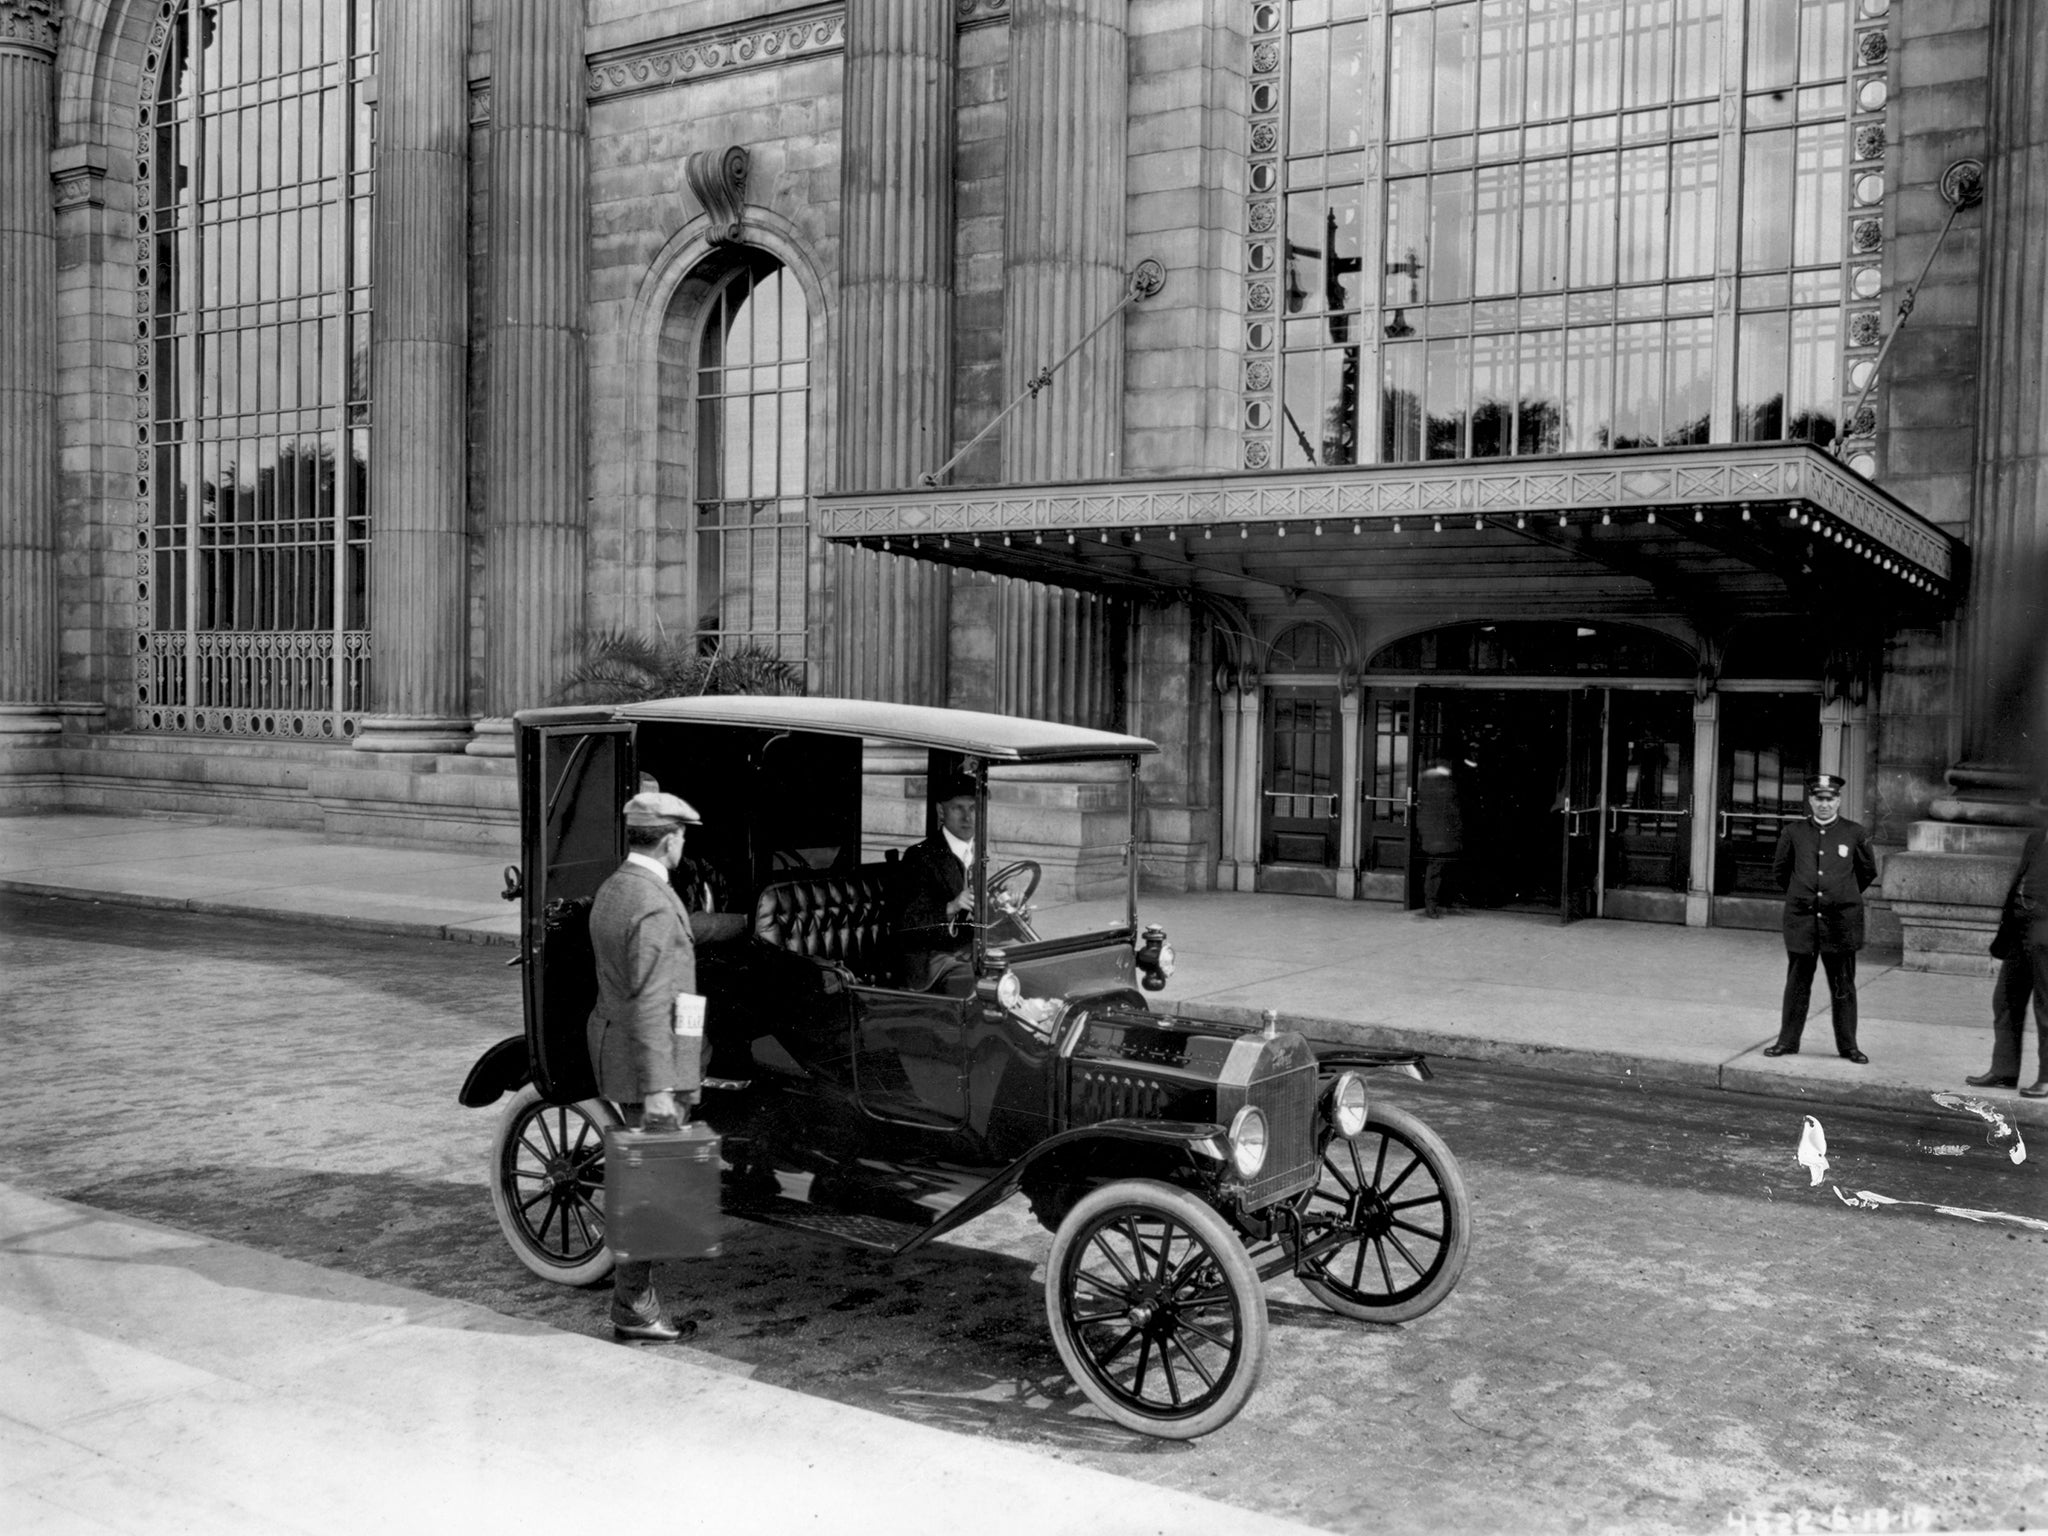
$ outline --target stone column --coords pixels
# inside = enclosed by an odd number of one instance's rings
[[[908,488],[950,456],[955,22],[951,5],[850,0],[846,8],[839,369],[838,481],[842,491]],[[945,704],[950,572],[942,566],[887,554],[845,549],[838,558],[839,604],[834,616],[838,690],[848,695],[922,704]]]
[[[1932,819],[1911,824],[1905,850],[1886,861],[1882,884],[1901,925],[1905,968],[1986,975],[1996,966],[1984,952],[2027,829],[2040,815],[2029,803],[2048,775],[2043,749],[2048,642],[2048,395],[2040,382],[2043,353],[2048,347],[2048,283],[2040,256],[2048,244],[2048,10],[2031,0],[1993,0],[1980,325],[1978,448],[1970,524],[1971,590],[1961,622],[1960,671],[1955,683],[1962,715],[1962,757],[1946,774],[1953,793],[1932,803]]]
[[[1263,802],[1261,760],[1263,746],[1261,709],[1263,689],[1257,677],[1248,677],[1240,688],[1237,700],[1240,719],[1237,732],[1236,827],[1237,890],[1256,891],[1261,839]]]
[[[466,706],[468,613],[465,598],[465,412],[468,100],[466,69],[469,6],[462,0],[388,7],[381,42],[379,139],[372,264],[376,291],[371,320],[370,363],[377,443],[370,467],[372,633],[371,712],[362,719],[354,745],[362,751],[459,751],[471,734]]]
[[[1363,691],[1353,682],[1346,681],[1341,694],[1341,714],[1337,896],[1345,900],[1357,899],[1360,856],[1361,808],[1361,783],[1363,771]]]
[[[2048,773],[2039,743],[2043,652],[2048,645],[2048,394],[2041,385],[2042,354],[2048,347],[2048,280],[2044,280],[2040,253],[2048,247],[2048,9],[2030,0],[1993,0],[1988,161],[1986,169],[1979,450],[1969,537],[1972,559],[1971,591],[1963,623],[1963,755],[1951,776],[1961,800],[1979,804],[1936,808],[1946,819],[2015,823],[2027,820],[2022,804]],[[1986,802],[2008,805],[2005,815],[1989,813]]]
[[[1710,693],[1696,700],[1692,710],[1693,735],[1690,843],[1685,914],[1687,927],[1708,927],[1712,919],[1714,868],[1718,832],[1717,777],[1720,694]]]
[[[57,8],[48,0],[0,0],[0,737],[57,733],[60,727],[57,711],[55,370],[56,248],[52,173],[54,69],[58,36]]]
[[[1237,784],[1239,768],[1238,738],[1242,720],[1237,686],[1219,686],[1220,781],[1219,854],[1215,887],[1220,890],[1238,890],[1238,803]]]
[[[1114,308],[1124,294],[1127,115],[1125,0],[1013,0],[1006,146],[1004,368],[1005,400],[1022,391],[1035,373],[1058,359]],[[1118,474],[1122,458],[1123,324],[1110,324],[1060,370],[1048,388],[1003,425],[1003,476],[1009,482],[1104,479]]]
[[[587,384],[582,326],[586,279],[587,213],[583,5],[574,0],[499,0],[494,20],[486,335],[487,367],[485,507],[486,711],[470,750],[486,756],[510,753],[507,718],[516,710],[543,705],[575,662],[585,594]]]

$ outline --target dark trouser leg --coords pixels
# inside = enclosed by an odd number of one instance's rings
[[[2019,953],[2003,961],[1994,985],[1993,998],[1994,1047],[1990,1071],[1991,1076],[2017,1078],[2021,1067],[2023,1039],[2028,1004],[2034,993],[2035,951],[2022,949]],[[2044,1023],[2039,1007],[2035,1011],[2037,1030],[2044,1032],[2044,1042],[2048,1042],[2048,1023]]]
[[[1446,857],[1430,856],[1426,859],[1423,885],[1426,911],[1431,917],[1437,914],[1442,898],[1446,872],[1452,861]]]
[[[2048,947],[2030,947],[2024,952],[2031,963],[2032,1001],[2036,1031],[2037,1054],[2035,1076],[2037,1081],[2048,1082]],[[2023,1020],[2016,1009],[2014,1021],[2014,1030],[2016,1047],[2023,1028]],[[2015,1068],[2020,1059],[2015,1054]]]
[[[1794,1052],[1798,1050],[1810,1002],[1811,987],[1818,958],[1815,954],[1788,954],[1788,968],[1781,1009],[1781,1029],[1776,1043],[1781,1052]]]
[[[1855,976],[1856,958],[1854,951],[1823,952],[1820,959],[1826,973],[1830,993],[1832,1022],[1838,1053],[1846,1057],[1857,1050],[1858,1008]]]
[[[615,1324],[643,1324],[658,1320],[663,1312],[654,1286],[652,1261],[616,1263],[614,1267],[614,1284],[610,1308],[610,1320]],[[639,1101],[617,1104],[625,1124],[630,1128],[637,1128],[642,1124],[643,1108]]]

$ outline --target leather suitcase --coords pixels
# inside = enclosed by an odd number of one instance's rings
[[[605,1131],[605,1240],[619,1261],[705,1258],[718,1255],[725,1222],[720,1209],[720,1138],[708,1126],[689,1122],[676,1131],[644,1131],[612,1126]]]

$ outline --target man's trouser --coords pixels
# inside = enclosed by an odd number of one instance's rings
[[[1825,968],[1830,992],[1832,1021],[1837,1052],[1845,1056],[1856,1050],[1858,1022],[1854,951],[1840,950],[1788,955],[1788,968],[1782,1006],[1778,1048],[1786,1053],[1797,1052],[1809,1007],[1812,982],[1817,963]]]
[[[2021,1068],[2024,1031],[2029,1000],[2033,1002],[2038,1048],[2036,1079],[2048,1079],[2048,948],[2028,946],[2003,962],[1994,987],[1993,1002],[1994,1051],[1990,1071],[1993,1076],[2018,1078]]]

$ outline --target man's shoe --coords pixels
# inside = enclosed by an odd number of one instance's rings
[[[695,1320],[674,1321],[664,1318],[657,1318],[650,1321],[622,1322],[614,1318],[612,1326],[615,1340],[625,1342],[666,1344],[692,1337],[698,1329]]]
[[[2045,1077],[2019,1090],[2019,1096],[2033,1099],[2048,1098],[2048,1077]]]
[[[1761,1054],[1766,1057],[1773,1058],[1799,1053],[1797,1047],[1786,1047],[1775,1044],[1763,1048]]]
[[[2018,1086],[2017,1074],[2009,1075],[2002,1075],[1994,1073],[1986,1073],[1981,1075],[1967,1076],[1964,1080],[1967,1086],[1983,1088],[2014,1088]]]
[[[1842,1053],[1842,1058],[1856,1065],[1868,1064],[1869,1057],[1858,1049]]]

